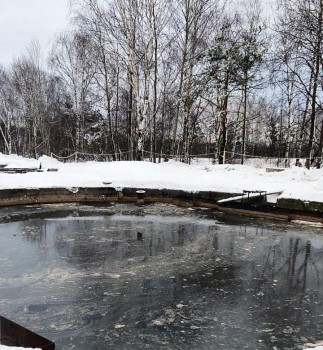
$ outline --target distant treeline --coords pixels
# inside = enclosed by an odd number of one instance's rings
[[[36,157],[53,152],[60,156],[67,156],[75,152],[111,154],[113,159],[141,159],[149,155],[154,160],[166,155],[179,155],[183,161],[189,162],[191,155],[202,154],[212,155],[222,164],[226,154],[239,154],[242,164],[246,155],[289,158],[313,158],[322,156],[323,140],[323,119],[322,114],[323,92],[323,0],[283,0],[271,12],[261,10],[266,1],[248,0],[236,1],[206,0],[80,0],[72,4],[71,20],[73,30],[58,35],[48,58],[44,65],[39,45],[32,41],[26,54],[13,61],[11,67],[0,69],[0,152]]]

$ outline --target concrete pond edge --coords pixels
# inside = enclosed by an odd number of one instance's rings
[[[146,204],[159,202],[172,204],[180,206],[208,208],[229,214],[273,219],[287,221],[299,220],[313,222],[317,222],[323,224],[323,203],[319,202],[308,202],[294,199],[278,198],[277,204],[269,204],[253,205],[249,203],[238,203],[235,205],[220,205],[217,201],[242,194],[238,193],[233,193],[206,191],[197,191],[193,192],[181,190],[163,189],[135,188],[119,188],[104,186],[102,187],[83,187],[61,188],[46,188],[6,189],[0,190],[0,207],[39,204],[78,203],[109,203],[113,202],[136,203]]]

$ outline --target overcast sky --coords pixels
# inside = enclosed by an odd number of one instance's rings
[[[48,51],[56,33],[63,31],[67,28],[68,18],[68,0],[0,0],[0,64],[6,68],[9,67],[14,57],[19,57],[21,54],[26,52],[26,48],[32,40],[37,40],[45,53]]]
[[[14,59],[25,53],[28,45],[33,39],[39,42],[45,57],[49,50],[56,34],[67,29],[68,25],[68,6],[69,0],[0,0],[0,65],[8,68]],[[275,0],[264,0],[261,2],[265,5],[265,11],[268,15],[268,4],[273,4]],[[234,4],[237,0],[233,0]]]

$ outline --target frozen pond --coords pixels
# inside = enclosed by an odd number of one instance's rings
[[[158,204],[145,207],[133,205],[117,205],[101,208],[71,206],[62,212],[66,206],[44,206],[37,209],[21,209],[20,215],[7,208],[0,227],[0,314],[17,322],[56,342],[57,349],[71,350],[126,349],[297,349],[307,342],[323,340],[323,289],[321,283],[323,272],[323,242],[322,229],[267,221],[232,219],[207,211],[183,209]]]

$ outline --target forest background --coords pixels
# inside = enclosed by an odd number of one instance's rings
[[[44,57],[38,42],[31,42],[26,53],[15,59],[9,67],[0,67],[0,152],[38,158],[44,154],[68,158],[73,153],[78,159],[115,160],[138,160],[149,158],[155,162],[165,158],[176,157],[187,163],[195,156],[213,158],[217,163],[232,162],[244,163],[247,157],[264,157],[321,159],[323,146],[323,0],[278,0],[273,9],[266,8],[266,0],[242,0],[236,1],[214,0],[75,0],[70,3],[71,30],[58,34],[48,57]]]

